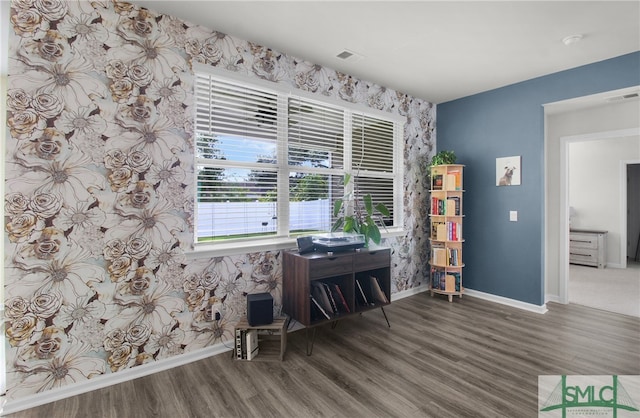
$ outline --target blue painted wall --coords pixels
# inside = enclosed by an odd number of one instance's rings
[[[463,273],[464,287],[537,305],[544,304],[544,117],[543,104],[632,86],[640,85],[640,51],[631,54],[560,72],[437,105],[437,150],[454,150],[458,158],[458,163],[465,164],[464,181],[465,194],[464,201],[464,261],[466,266]],[[496,157],[522,156],[521,186],[499,187],[495,185]],[[513,210],[518,211],[518,222],[509,222],[509,213]]]

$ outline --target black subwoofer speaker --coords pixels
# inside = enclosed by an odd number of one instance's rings
[[[252,326],[271,324],[273,321],[273,298],[270,293],[259,293],[255,294],[247,294],[247,321]]]

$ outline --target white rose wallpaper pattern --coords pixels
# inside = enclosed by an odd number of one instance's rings
[[[334,98],[405,116],[405,236],[386,240],[392,251],[393,293],[417,287],[425,282],[427,253],[425,167],[434,144],[435,107],[429,103],[278,52],[124,2],[108,1],[12,0],[9,24],[11,28],[9,57],[5,191],[5,333],[7,360],[7,398],[16,399],[94,378],[232,340],[233,326],[245,314],[247,293],[270,292],[277,306],[282,304],[282,271],[279,251],[187,260],[185,253],[193,249],[194,178],[192,117],[194,104],[192,63],[198,62]],[[211,296],[221,298],[226,313],[220,322],[205,321],[204,312]]]

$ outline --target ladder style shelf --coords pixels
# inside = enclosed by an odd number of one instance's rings
[[[429,282],[431,297],[435,294],[446,294],[450,303],[455,295],[462,297],[464,290],[462,282],[462,272],[464,265],[462,256],[463,244],[463,188],[463,165],[452,164],[431,166],[430,171],[431,184],[429,213],[430,223],[430,278]]]

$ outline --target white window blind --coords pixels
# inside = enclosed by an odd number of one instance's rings
[[[342,177],[344,165],[344,138],[345,120],[344,109],[331,106],[297,97],[290,97],[288,103],[288,145],[290,234],[300,234],[308,232],[329,230],[332,224],[331,209],[334,200],[343,196],[343,188],[340,181]]]
[[[397,126],[399,122],[353,111],[347,108],[204,73],[196,73],[196,104],[195,122],[197,182],[197,241],[221,241],[231,239],[257,239],[276,236],[290,236],[330,230],[333,223],[332,210],[334,201],[344,196],[343,175],[352,172],[353,186],[362,194],[371,193],[374,201],[384,203],[393,214],[383,222],[388,226],[398,224],[392,210],[403,192],[395,155],[399,138]]]
[[[198,74],[196,78],[196,135],[198,186],[197,190],[198,212],[198,239],[244,238],[254,236],[277,234],[277,212],[276,208],[278,165],[277,157],[278,135],[278,97],[276,93],[216,78],[210,75]]]
[[[354,189],[361,196],[371,194],[373,202],[382,203],[389,209],[390,213],[389,219],[384,219],[384,223],[388,226],[392,223],[394,208],[394,181],[400,180],[394,171],[394,122],[362,114],[354,114],[352,118],[352,147],[354,179]]]

